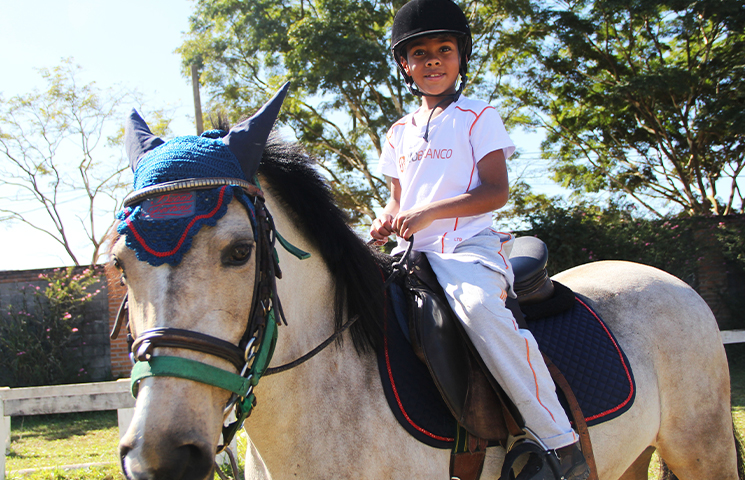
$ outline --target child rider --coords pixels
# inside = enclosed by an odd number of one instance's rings
[[[380,172],[391,178],[390,199],[380,216],[373,222],[370,234],[379,243],[384,243],[391,234],[398,234],[398,244],[393,253],[405,250],[408,238],[415,234],[414,249],[425,253],[454,310],[490,371],[519,409],[529,429],[559,456],[563,477],[570,480],[585,480],[590,473],[577,443],[578,438],[557,398],[553,382],[531,333],[518,327],[511,313],[505,306],[505,298],[512,294],[513,272],[508,260],[513,236],[493,230],[491,212],[502,207],[508,199],[506,160],[515,149],[495,108],[484,102],[462,96],[472,43],[468,22],[462,10],[451,0],[413,0],[404,5],[395,16],[392,32],[392,51],[409,89],[421,98],[421,107],[395,123],[389,130],[380,160]],[[456,91],[456,85],[459,75],[462,79]],[[531,478],[528,473],[517,478]]]

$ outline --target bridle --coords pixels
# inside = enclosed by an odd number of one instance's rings
[[[241,339],[237,345],[213,336],[189,330],[166,327],[149,329],[134,337],[129,329],[127,295],[122,302],[110,337],[115,340],[126,320],[128,333],[127,338],[131,358],[134,364],[131,375],[132,396],[137,397],[139,382],[144,378],[162,376],[182,378],[228,390],[232,394],[224,409],[224,420],[235,409],[236,420],[223,427],[223,444],[218,446],[217,453],[223,451],[251,413],[257,401],[253,392],[261,377],[287,370],[304,362],[318,353],[335,340],[355,321],[356,317],[349,320],[329,338],[305,355],[288,364],[268,369],[277,340],[279,324],[287,323],[276,288],[276,279],[282,277],[275,246],[277,240],[289,252],[301,260],[311,256],[287,242],[277,231],[272,217],[265,205],[264,195],[258,184],[235,178],[200,178],[169,182],[144,188],[127,195],[123,206],[129,207],[149,198],[170,193],[206,189],[227,185],[240,187],[252,200],[255,216],[255,277],[251,308],[246,327]],[[160,347],[183,349],[204,353],[226,360],[236,368],[238,374],[201,362],[181,357],[153,355],[153,351]]]

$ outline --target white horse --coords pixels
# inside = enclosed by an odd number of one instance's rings
[[[289,325],[281,326],[271,365],[283,365],[300,357],[330,337],[349,318],[359,315],[357,322],[336,341],[303,364],[262,379],[255,391],[258,403],[244,425],[250,439],[246,460],[246,479],[447,479],[450,451],[426,446],[409,435],[399,424],[386,403],[373,347],[380,340],[379,323],[382,278],[376,257],[348,227],[324,183],[302,153],[274,143],[267,147],[258,176],[277,230],[289,242],[312,255],[303,262],[277,246],[283,276],[276,286]],[[557,275],[555,279],[587,298],[615,335],[633,368],[637,389],[634,405],[622,416],[590,428],[600,480],[645,480],[651,456],[655,450],[680,480],[738,480],[738,452],[733,433],[727,360],[715,319],[704,301],[684,282],[655,268],[627,262],[605,261],[583,265]],[[214,227],[203,227],[178,265],[153,266],[137,259],[122,235],[113,241],[111,252],[116,267],[122,271],[128,289],[130,330],[134,337],[155,327],[171,327],[200,333],[238,344],[251,310],[255,275],[253,226],[243,205],[234,200]],[[231,395],[227,390],[189,379],[159,376],[140,379],[134,417],[119,447],[127,479],[212,479],[215,450],[220,440],[225,405]],[[211,354],[163,346],[150,354],[184,357],[234,372],[232,363]],[[488,451],[482,479],[498,479],[505,450],[497,446]]]

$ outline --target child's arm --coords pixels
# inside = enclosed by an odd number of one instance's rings
[[[386,243],[389,236],[394,233],[392,223],[395,217],[399,213],[400,207],[400,201],[401,187],[398,178],[391,178],[390,187],[391,194],[388,203],[379,217],[375,219],[371,227],[370,234],[376,241],[376,245],[382,245]]]
[[[483,157],[477,164],[477,169],[481,184],[472,190],[461,195],[405,211],[398,211],[392,223],[392,230],[405,239],[428,226],[435,220],[478,215],[496,210],[505,205],[508,199],[509,189],[508,177],[504,152],[500,149],[492,152]]]

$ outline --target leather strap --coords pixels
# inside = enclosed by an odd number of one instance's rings
[[[590,475],[587,480],[598,480],[597,466],[595,461],[588,428],[584,416],[575,396],[568,382],[557,366],[544,354],[543,358],[554,381],[564,394],[568,402],[575,426],[580,437],[580,443],[581,449],[590,470]]]
[[[488,445],[487,440],[476,437],[466,433],[467,437],[466,439],[467,447],[466,451],[451,454],[450,467],[450,476],[451,480],[479,480],[482,474],[485,458],[486,449]]]
[[[132,351],[138,361],[148,361],[154,348],[162,347],[179,348],[192,350],[213,355],[228,361],[240,372],[246,362],[244,350],[222,339],[194,331],[174,328],[161,327],[148,330],[134,341]]]

